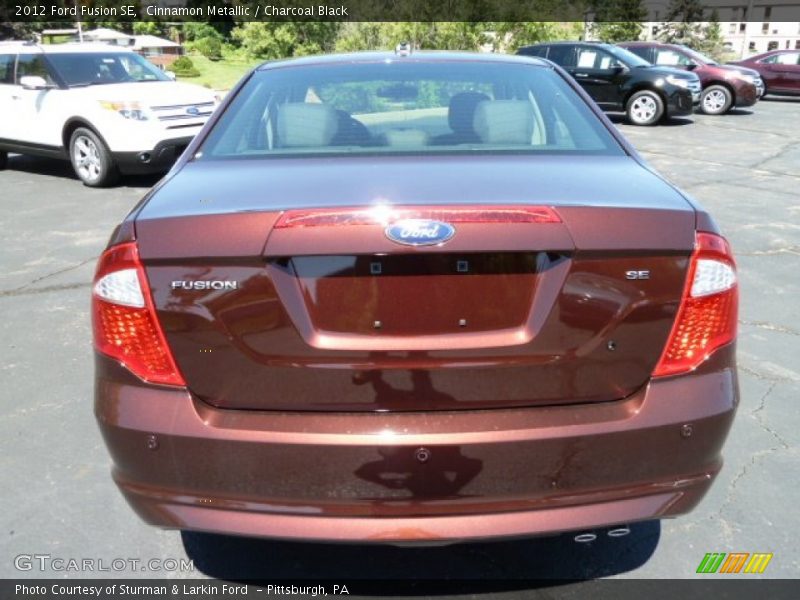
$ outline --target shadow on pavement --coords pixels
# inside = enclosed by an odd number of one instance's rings
[[[597,539],[589,543],[576,543],[572,534],[541,538],[434,546],[399,547],[387,545],[333,544],[256,539],[185,531],[181,533],[185,550],[197,570],[213,578],[240,581],[277,581],[327,580],[336,581],[371,580],[377,584],[381,580],[400,584],[392,589],[418,595],[444,591],[442,584],[447,583],[447,592],[452,593],[454,587],[466,592],[477,589],[486,592],[537,588],[625,573],[641,566],[653,555],[660,539],[660,521],[650,521],[631,525],[629,536],[609,538],[604,530],[596,530]]]
[[[689,117],[668,117],[670,118],[665,118],[652,127],[658,127],[665,126],[669,127],[689,125],[695,122]],[[636,126],[628,122],[626,115],[623,113],[607,113],[606,115],[613,124],[620,124]],[[642,129],[647,129],[647,126],[642,126]]]
[[[748,108],[731,108],[728,112],[721,116],[750,116],[754,114],[753,110]]]
[[[789,103],[800,103],[800,96],[784,96],[768,95],[763,97],[758,101],[762,102],[764,101],[768,102]]]
[[[78,182],[79,181],[72,168],[71,164],[66,160],[62,160],[21,155],[9,155],[6,170],[32,174],[64,178]],[[161,174],[149,175],[123,176],[118,183],[118,186],[150,188],[163,176]]]

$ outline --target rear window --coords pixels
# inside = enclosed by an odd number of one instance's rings
[[[256,72],[233,101],[202,146],[200,160],[249,157],[410,153],[540,153],[623,154],[622,150],[604,126],[573,90],[551,69],[536,66],[477,62],[424,62],[402,61],[275,68]]]

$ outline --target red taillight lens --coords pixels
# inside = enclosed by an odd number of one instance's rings
[[[453,223],[560,223],[561,219],[554,209],[544,206],[506,205],[490,206],[425,206],[415,207],[376,205],[370,207],[325,209],[291,210],[283,213],[275,225],[275,229],[306,227],[318,227],[340,225],[385,225],[397,221],[411,219],[428,219],[441,220]]]
[[[108,249],[100,258],[95,275],[92,298],[94,342],[96,350],[118,361],[143,380],[153,383],[184,386],[185,382],[176,366],[157,318],[145,273],[139,259],[136,243],[126,243]]]
[[[696,368],[716,349],[734,340],[737,332],[738,292],[735,263],[729,246],[725,238],[709,233],[697,233],[695,250],[692,256],[681,303],[666,347],[653,373],[654,376],[666,376],[688,372]]]

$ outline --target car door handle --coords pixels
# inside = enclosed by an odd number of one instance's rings
[[[584,73],[575,73],[574,76],[577,77],[584,78],[588,77],[588,74]]]
[[[21,99],[21,96],[17,94],[12,94],[11,97],[13,100],[17,100]]]

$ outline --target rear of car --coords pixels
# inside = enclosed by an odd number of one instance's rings
[[[664,118],[691,115],[694,105],[700,102],[700,81],[696,75],[667,67],[656,68],[646,60],[620,47],[602,43],[584,42],[555,42],[523,47],[518,50],[518,54],[546,58],[565,69],[584,89],[599,106],[607,111],[624,111],[632,125],[655,125]]]
[[[114,462],[113,478],[139,515],[153,525],[258,536],[347,541],[452,541],[579,530],[685,513],[702,498],[722,464],[721,451],[738,400],[734,354],[737,294],[734,258],[708,216],[647,168],[576,85],[547,63],[530,59],[451,54],[365,54],[272,63],[255,70],[235,91],[167,178],[121,224],[99,262],[92,295],[96,357],[96,416]]]
[[[45,47],[32,44],[0,44],[0,64],[8,85],[0,86],[0,105],[15,115],[15,119],[3,119],[0,123],[0,150],[70,159],[79,179],[89,186],[103,186],[113,184],[118,174],[164,172],[169,168],[209,118],[217,104],[214,93],[199,86],[175,82],[144,58],[126,49],[104,44],[63,44]]]
[[[625,42],[618,45],[656,65],[665,66],[691,71],[699,77],[703,88],[700,106],[704,113],[714,115],[724,114],[734,107],[752,107],[764,93],[764,84],[759,73],[755,70],[721,65],[709,57],[686,46],[653,42]]]

